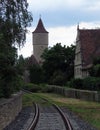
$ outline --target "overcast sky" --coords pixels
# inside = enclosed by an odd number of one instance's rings
[[[28,57],[29,56],[33,53],[32,38],[32,33],[36,27],[39,19],[40,17],[40,15],[46,29],[49,33],[49,46],[52,46],[56,44],[56,43],[60,43],[63,45],[70,46],[70,45],[75,43],[77,31],[77,26],[79,22],[79,26],[81,29],[96,28],[100,28],[100,0],[27,0],[29,4],[29,10],[32,14],[33,18],[32,26],[29,28],[28,27],[29,32],[27,35],[26,43],[24,47],[19,51],[19,55],[22,54],[23,54],[24,57]]]

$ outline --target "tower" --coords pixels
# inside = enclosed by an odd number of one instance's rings
[[[33,44],[33,52],[34,56],[39,64],[41,64],[43,61],[41,57],[42,53],[43,53],[44,49],[48,48],[48,33],[45,28],[41,19],[41,17],[39,20],[36,28],[35,31],[32,32]]]

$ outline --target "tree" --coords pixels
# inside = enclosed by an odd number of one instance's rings
[[[26,38],[26,34],[27,30],[26,27],[29,26],[32,20],[31,14],[27,11],[28,5],[27,0],[1,0],[0,3],[0,34],[2,34],[3,38],[3,40],[4,38],[7,45],[7,43],[11,44],[15,44],[19,45],[19,46],[24,44]]]
[[[95,58],[93,62],[93,66],[91,68],[89,72],[90,74],[90,76],[99,77],[100,77],[100,57],[96,58]]]
[[[49,82],[50,78],[51,80],[53,75],[53,78],[55,74],[54,73],[58,71],[59,73],[59,71],[63,73],[63,75],[66,75],[66,81],[73,77],[74,73],[74,62],[75,46],[73,45],[69,46],[71,47],[67,46],[68,47],[64,46],[60,46],[62,45],[59,43],[58,43],[53,47],[45,50],[42,56],[42,57],[44,61],[42,66],[46,76],[46,81]]]
[[[1,0],[0,3],[0,86],[3,93],[2,95],[5,97],[9,97],[10,95],[13,91],[16,84],[17,85],[18,84],[16,81],[18,81],[18,74],[16,68],[17,50],[15,46],[16,45],[20,46],[24,45],[25,42],[27,29],[26,29],[30,24],[32,20],[31,14],[27,11],[28,5],[27,0]]]
[[[25,58],[21,55],[20,55],[16,62],[16,67],[19,74],[23,76],[23,74],[26,68],[26,64],[27,60],[26,62],[27,59]]]
[[[56,85],[60,85],[61,86],[65,84],[66,82],[66,74],[59,70],[59,71],[54,72],[52,77],[51,78],[49,82],[50,82],[50,84]]]
[[[16,69],[14,65],[17,57],[16,48],[14,47],[7,46],[7,45],[1,42],[0,43],[0,86],[3,94],[1,94],[5,97],[9,97],[10,95],[13,91],[13,84],[17,75],[16,74]]]
[[[41,66],[37,65],[33,64],[35,65],[33,65],[29,67],[30,79],[31,83],[40,84],[38,83],[43,83],[44,78],[43,73]]]

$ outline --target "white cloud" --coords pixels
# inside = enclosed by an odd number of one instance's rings
[[[18,49],[18,54],[21,55],[21,54],[25,57],[27,57],[31,55],[32,53],[33,55],[33,51],[32,40],[32,33],[34,29],[34,27],[29,27],[28,30],[29,30],[27,34],[26,35],[26,42],[24,46],[24,47],[19,50]]]
[[[100,11],[100,1],[96,0],[97,1],[94,1],[90,3],[87,4],[89,4],[86,9],[88,11]]]
[[[76,9],[77,10],[92,11],[99,11],[100,9],[100,0],[26,0],[28,1],[30,10],[34,12],[41,11],[52,11],[56,10],[56,11],[61,9],[66,10],[72,10]]]
[[[85,4],[83,3],[87,0],[73,0],[75,1],[71,0],[28,0],[29,5],[31,9],[31,10],[38,11],[45,10],[49,10],[54,11],[52,10],[63,9],[61,8],[66,9],[71,8],[71,9],[79,7],[83,5]]]
[[[100,29],[100,21],[96,21],[94,22],[82,22],[79,24],[79,28],[82,29]]]
[[[83,0],[73,0],[75,1],[71,0],[64,0],[65,2],[63,4],[65,3],[67,7],[72,7],[70,8],[75,7],[73,8],[79,7],[83,5],[85,1]]]
[[[65,26],[61,27],[49,28],[48,30],[50,34],[49,35],[49,46],[52,46],[57,43],[61,43],[63,45],[67,45],[65,46],[73,44],[75,40],[76,34],[76,29],[77,31],[76,26],[64,27]]]

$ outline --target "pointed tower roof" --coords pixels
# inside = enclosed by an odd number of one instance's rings
[[[38,22],[38,24],[34,32],[32,33],[48,33],[45,28],[41,19],[41,17]]]
[[[77,29],[78,31],[79,29],[79,24],[78,22]]]

